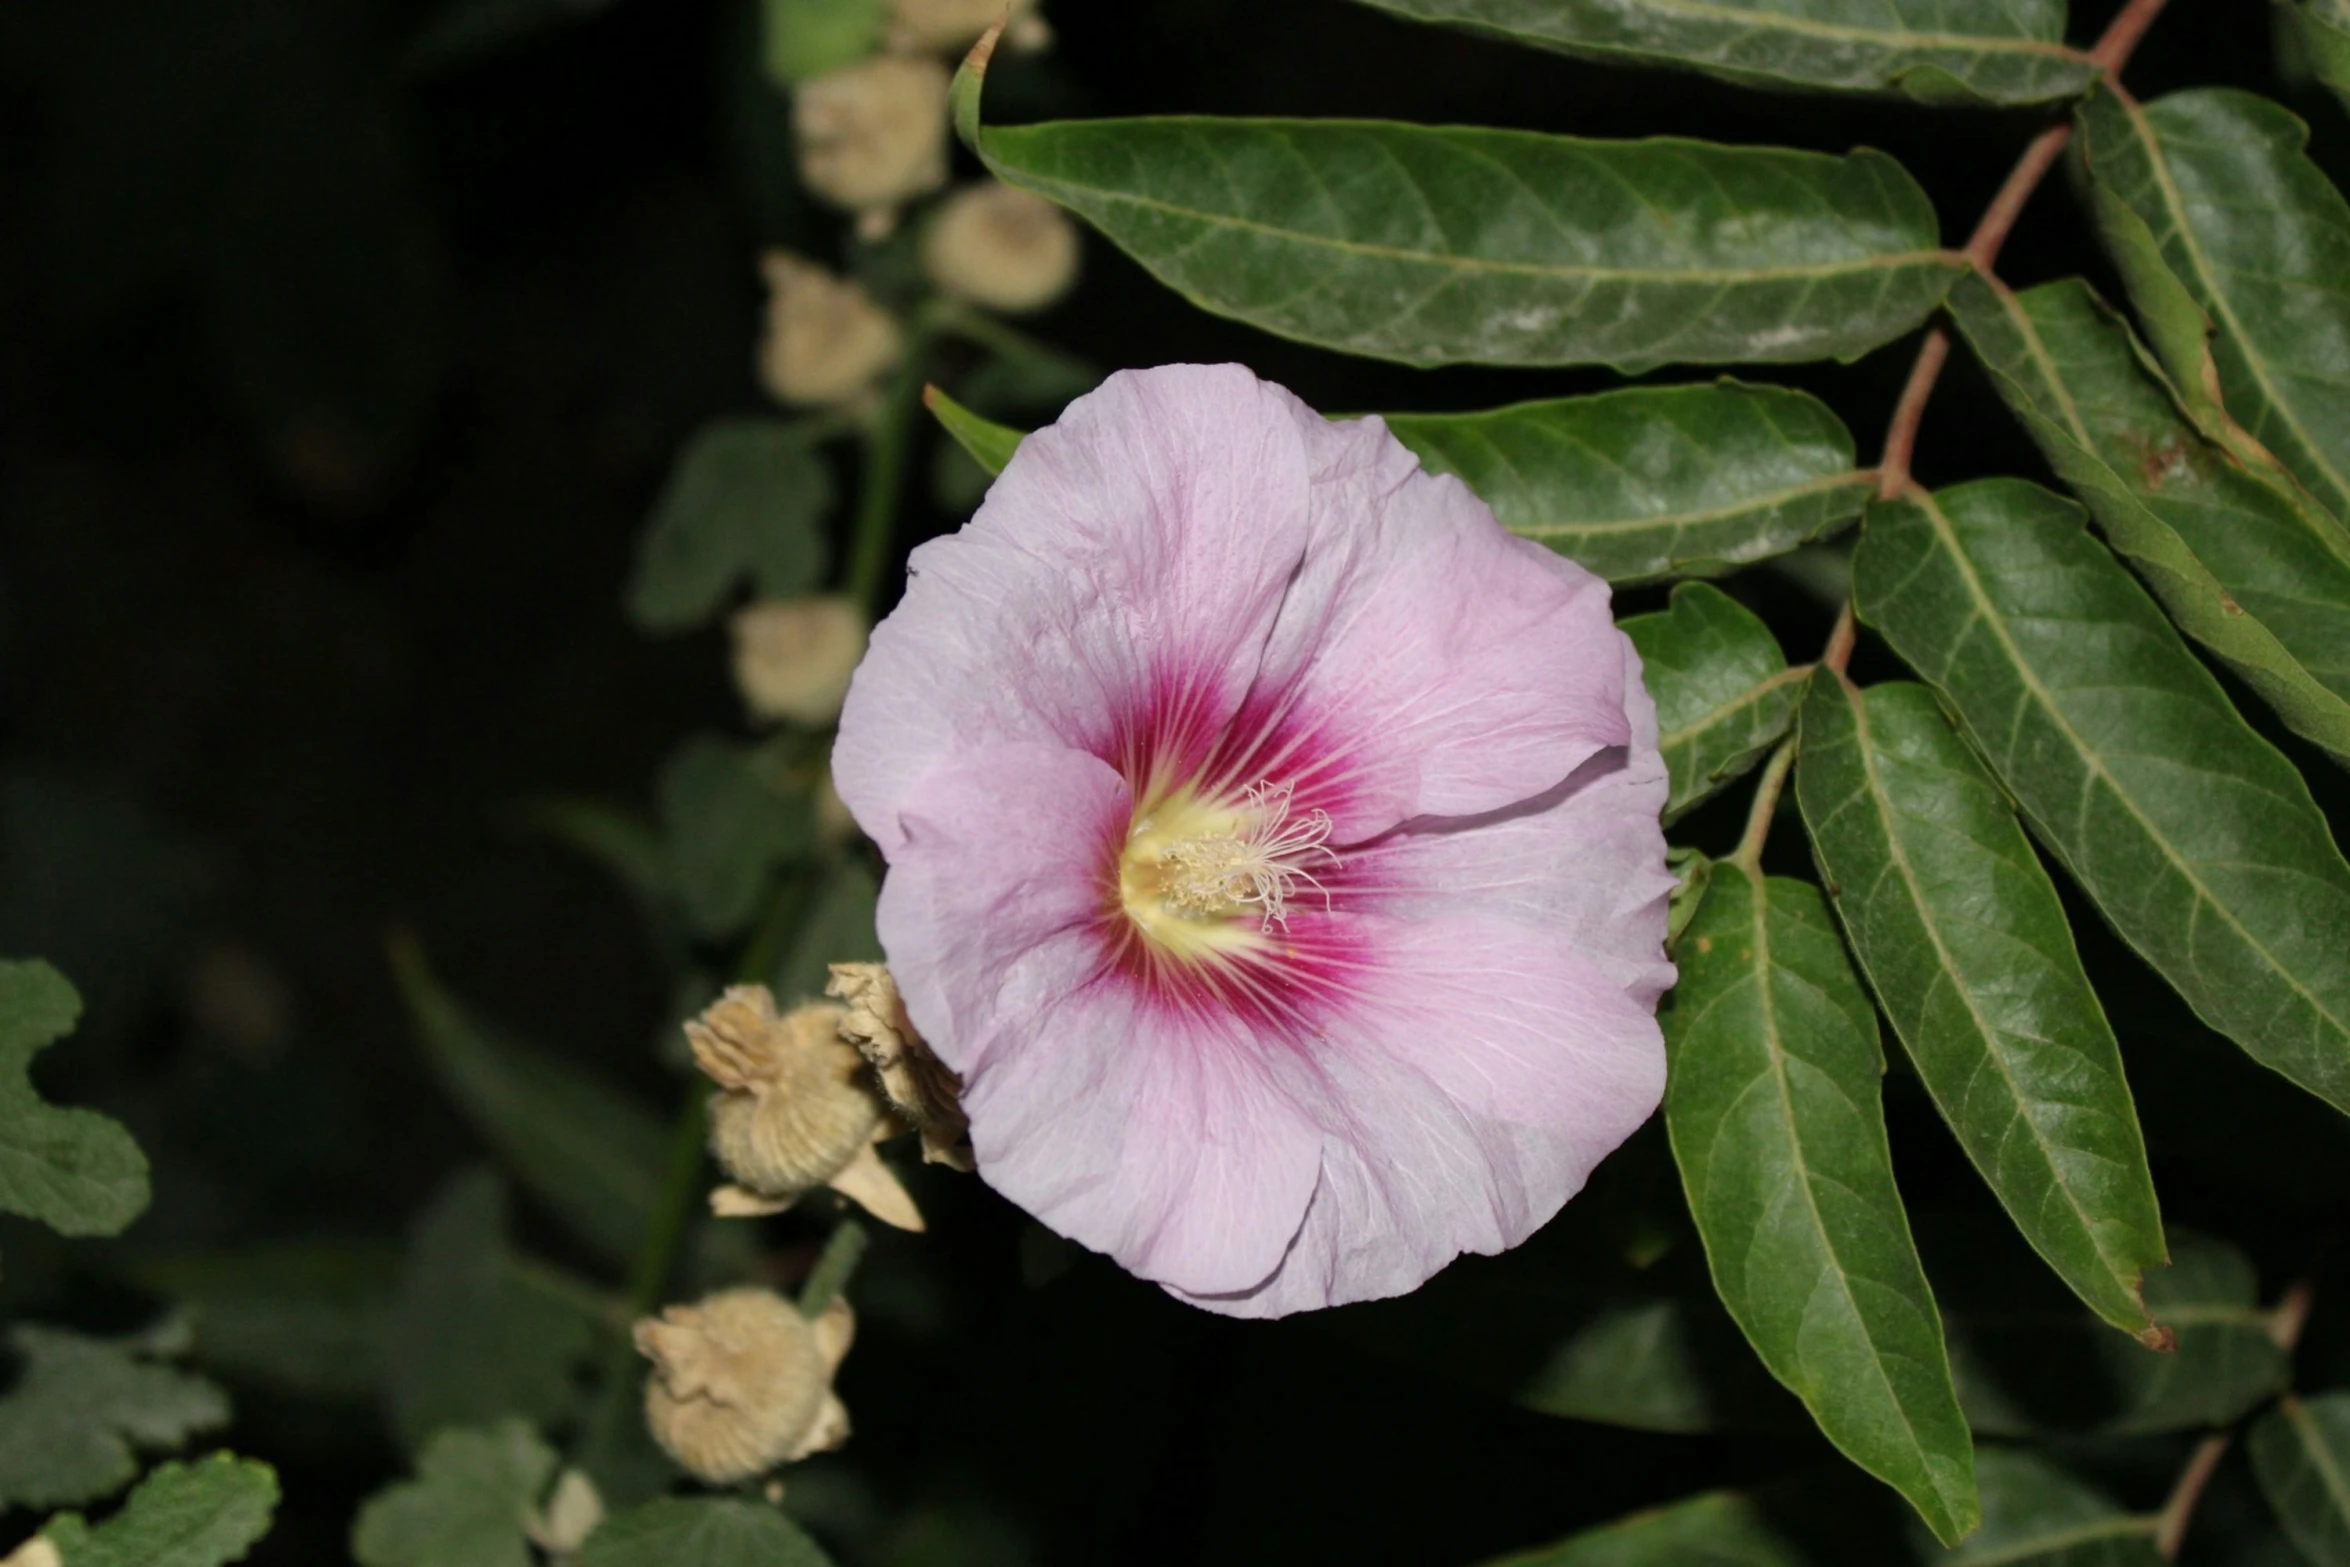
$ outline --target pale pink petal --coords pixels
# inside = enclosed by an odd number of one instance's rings
[[[1326,1085],[1326,1099],[1306,1107],[1325,1127],[1321,1178],[1303,1226],[1279,1272],[1257,1289],[1198,1299],[1203,1306],[1236,1315],[1267,1316],[1407,1292],[1462,1252],[1492,1253],[1519,1244],[1580,1190],[1593,1167],[1652,1114],[1661,1098],[1666,1064],[1652,1012],[1595,963],[1563,951],[1539,929],[1469,912],[1410,919],[1356,917],[1364,955],[1341,1014],[1322,1024],[1328,1039],[1311,1059]]]
[[[1175,726],[1197,736],[1213,735],[1240,699],[1310,534],[1309,469],[1300,404],[1237,366],[1181,366],[1115,375],[1048,427],[1026,437],[970,525],[913,552],[906,598],[877,628],[848,695],[832,767],[841,798],[886,855],[902,841],[895,810],[922,775],[962,747],[1045,740],[1109,756],[1126,725],[1154,706],[1183,706]]]
[[[1463,907],[1537,926],[1567,950],[1597,963],[1642,1004],[1652,1008],[1676,977],[1661,952],[1674,880],[1663,868],[1664,840],[1658,820],[1669,786],[1656,743],[1656,715],[1628,639],[1617,634],[1626,671],[1626,708],[1634,736],[1631,746],[1594,756],[1567,784],[1507,810],[1480,817],[1415,823],[1351,856],[1368,884],[1381,888],[1381,907],[1402,917]]]
[[[978,750],[940,767],[900,805],[905,837],[884,888],[878,925],[914,1024],[965,1080],[962,1100],[983,1177],[1051,1228],[1114,1257],[1142,1277],[1199,1291],[1245,1290],[1271,1274],[1295,1234],[1315,1181],[1322,1137],[1297,1109],[1282,1042],[1254,1037],[1232,1017],[1186,1015],[1151,997],[1132,977],[1111,970],[1102,933],[1104,847],[1124,834],[1132,797],[1112,769],[1088,755],[1031,745]]]

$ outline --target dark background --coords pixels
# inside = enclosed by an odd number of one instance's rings
[[[12,0],[0,13],[0,951],[56,961],[90,1003],[84,1035],[42,1067],[44,1087],[122,1114],[157,1161],[157,1204],[122,1245],[160,1250],[302,1234],[396,1235],[436,1183],[480,1149],[421,1067],[382,955],[391,924],[416,929],[454,990],[664,1105],[677,1089],[648,1051],[670,984],[623,895],[587,863],[512,826],[518,802],[560,792],[643,804],[659,760],[687,733],[739,725],[718,633],[646,640],[618,612],[637,529],[679,443],[711,416],[756,409],[757,249],[779,241],[837,260],[846,236],[791,192],[782,103],[756,75],[749,8],[735,0],[611,0],[473,54],[420,50],[437,11],[392,0]],[[883,1245],[872,1328],[845,1373],[858,1439],[807,1472],[804,1515],[888,1562],[1458,1562],[1807,1455],[1802,1440],[1661,1438],[1542,1420],[1360,1352],[1315,1322],[1235,1326],[1185,1310],[1091,1260],[1041,1289],[1022,1284],[1022,1222],[976,1186],[927,1185],[934,1238]],[[1341,0],[1059,0],[1053,54],[1000,73],[992,115],[1182,112],[1367,116],[1890,150],[1927,185],[1957,245],[2038,119],[1747,93],[1689,77],[1602,69],[1405,24]],[[1201,315],[1096,243],[1079,291],[1035,329],[1103,367],[1237,358],[1327,409],[1465,408],[1613,383],[1607,372],[1417,371],[1330,356]],[[374,1411],[303,1409],[242,1391],[233,1443],[281,1465],[289,1499],[262,1563],[338,1560],[353,1505],[403,1466]],[[2214,81],[2285,93],[2334,160],[2347,140],[2337,105],[2276,86],[2266,8],[2249,0],[2175,0],[2129,72],[2140,95]],[[2041,467],[1961,356],[1926,422],[1917,467],[1928,482]],[[96,1261],[10,1228],[4,1281],[19,1311],[139,1312],[87,1278]],[[1826,397],[1871,455],[1913,350],[1902,342],[1859,362],[1772,373]],[[2116,293],[2058,179],[2009,244],[2002,272],[2019,284],[2082,270]],[[1913,1198],[1972,1182],[1930,1114],[1895,1093],[1895,1142]],[[1818,646],[1833,608],[1782,574],[1741,579],[1797,659]],[[902,542],[954,525],[915,482]],[[2168,1180],[2173,1214],[2221,1200]],[[1733,837],[1742,796],[1694,830]],[[2092,39],[2110,7],[2084,2],[2074,36]]]

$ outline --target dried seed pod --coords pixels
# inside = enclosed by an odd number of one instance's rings
[[[798,141],[802,179],[812,193],[833,204],[871,216],[864,229],[874,238],[889,231],[897,205],[943,186],[947,175],[947,70],[939,61],[925,57],[884,55],[870,58],[801,83],[794,97],[794,127]]]
[[[903,337],[895,320],[873,302],[861,286],[787,252],[775,251],[762,258],[761,269],[770,293],[759,359],[759,377],[771,395],[787,405],[806,406],[845,403],[859,399],[903,356]]]
[[[842,1001],[845,1009],[837,1030],[860,1051],[871,1067],[891,1110],[921,1134],[925,1161],[967,1171],[973,1168],[966,1120],[960,1106],[961,1079],[932,1053],[913,1025],[886,964],[844,963],[830,965],[826,993]]]
[[[942,292],[989,309],[1014,314],[1042,309],[1065,295],[1077,277],[1081,247],[1075,226],[1057,206],[1041,197],[994,180],[960,189],[945,201],[923,235],[922,258],[926,273]]]
[[[789,720],[813,726],[827,724],[837,717],[853,673],[864,652],[868,630],[864,614],[854,601],[836,595],[753,602],[730,617],[735,682],[752,716],[766,721]]]
[[[634,1327],[636,1347],[655,1365],[644,1395],[648,1428],[663,1448],[694,1476],[715,1484],[752,1479],[773,1468],[840,1444],[849,1434],[848,1416],[830,1385],[853,1337],[853,1317],[845,1300],[837,1300],[813,1323],[804,1318],[790,1302],[769,1290],[745,1288],[720,1292],[692,1305],[675,1305]]]

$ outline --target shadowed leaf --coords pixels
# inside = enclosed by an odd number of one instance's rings
[[[774,1506],[743,1499],[671,1499],[658,1500],[610,1519],[589,1537],[580,1556],[580,1567],[662,1567],[690,1563],[695,1567],[830,1567],[830,1558],[794,1523]]]
[[[485,1428],[444,1430],[427,1444],[417,1464],[417,1478],[390,1486],[370,1499],[359,1513],[352,1533],[352,1552],[360,1567],[531,1567],[533,1557],[525,1526],[556,1470],[557,1458],[525,1422],[511,1419]]]
[[[90,1502],[114,1492],[137,1475],[136,1448],[176,1448],[198,1433],[224,1425],[231,1415],[227,1398],[212,1383],[153,1361],[157,1348],[145,1339],[105,1340],[27,1324],[13,1328],[9,1340],[24,1362],[15,1385],[0,1403],[0,1504],[43,1507]]]
[[[82,1008],[77,994],[55,970],[41,962],[0,962],[0,1208],[38,1220],[66,1235],[112,1235],[122,1230],[148,1205],[148,1162],[126,1130],[117,1122],[92,1110],[51,1107],[40,1098],[29,1078],[30,1061],[40,1050],[71,1032]]]
[[[746,575],[763,597],[790,597],[810,591],[826,570],[827,551],[820,525],[833,500],[832,480],[805,426],[779,419],[745,418],[717,422],[698,433],[680,455],[642,538],[626,601],[631,620],[647,631],[685,630],[705,622]]]
[[[2301,1553],[2317,1567],[2350,1567],[2350,1394],[2336,1392],[2304,1400],[2288,1394],[2250,1429],[2249,1444],[2253,1469],[2263,1493]]]

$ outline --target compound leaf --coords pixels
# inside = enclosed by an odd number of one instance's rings
[[[1668,1047],[1667,1127],[1717,1290],[1767,1367],[1808,1406],[1824,1433],[1854,1462],[1902,1492],[1944,1543],[1955,1543],[1978,1523],[1969,1436],[1950,1377],[1941,1327],[1893,1177],[1880,1096],[1881,1057],[1873,1009],[1853,974],[1817,888],[1725,863],[1717,866],[1705,901],[1675,950],[1681,978],[1662,1015]]]
[[[1997,479],[1871,506],[1854,566],[1859,613],[1934,687],[2018,803],[2031,828],[2116,928],[2204,1019],[2257,1059],[2341,1109],[2350,1103],[2350,872],[2300,774],[2245,723],[2136,582],[2085,530],[2079,508],[2029,483]]]
[[[2148,1318],[2140,1292],[2143,1271],[2165,1262],[2164,1241],[2144,1144],[2114,1036],[2080,963],[2063,906],[2006,799],[1923,687],[1903,682],[1861,691],[1838,674],[1814,679],[1804,706],[1796,790],[1828,890],[1863,969],[1946,1122],[2032,1245],[2101,1318],[2156,1345],[2167,1341]]]
[[[2263,454],[2229,453],[2183,416],[2173,390],[2143,358],[2127,325],[2111,315],[2078,279],[2049,284],[2018,295],[1971,276],[1953,290],[1952,313],[1999,388],[2061,476],[2087,504],[2114,548],[2128,558],[2180,628],[2224,658],[2297,731],[2350,764],[2350,537]]]
[[[1511,531],[1544,543],[1617,583],[1677,575],[1718,575],[1822,537],[1859,516],[1874,477],[1855,471],[1852,437],[1835,415],[1806,393],[1723,381],[1712,384],[1633,388],[1465,414],[1388,415],[1386,425],[1432,472],[1457,474]]]
[[[1760,619],[1721,591],[1701,582],[1677,586],[1664,612],[1626,618],[1620,625],[1641,656],[1644,678],[1657,704],[1661,748],[1671,780],[1664,819],[1669,823],[1750,769],[1787,732],[1809,668],[1789,669],[1776,639]]]
[[[2027,103],[2075,95],[2095,80],[2095,65],[2084,53],[2064,46],[2064,0],[1898,0],[1870,5],[1841,0],[1575,0],[1365,0],[1378,8],[1421,21],[1449,24],[1585,58],[1693,68],[1726,80],[1763,88],[1899,93],[1931,103]]]
[[[1155,118],[980,127],[980,70],[967,64],[955,83],[958,129],[995,175],[1071,208],[1197,306],[1315,346],[1414,364],[1611,365],[1631,373],[1668,362],[1779,362],[1855,357],[1910,330],[1940,301],[1962,263],[1939,247],[1935,212],[1920,186],[1890,158],[1865,150],[1844,157],[1666,139],[1617,143],[1477,128],[1432,128],[1385,122]]]
[[[36,1219],[65,1235],[111,1235],[122,1231],[145,1207],[149,1198],[148,1163],[128,1132],[113,1119],[86,1109],[53,1107],[42,1100],[29,1079],[32,1056],[72,1031],[82,1005],[70,984],[46,963],[0,961],[0,1209]]]

